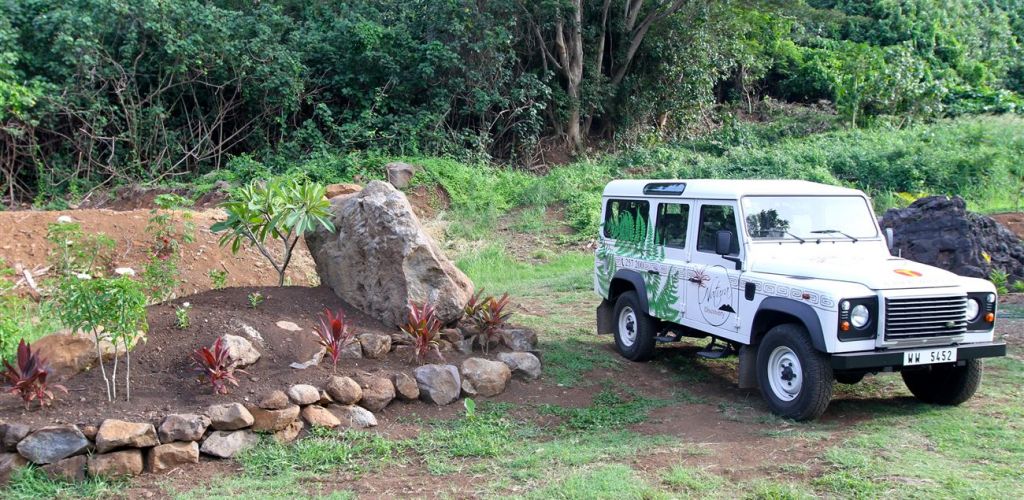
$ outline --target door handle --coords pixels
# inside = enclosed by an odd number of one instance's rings
[[[653,270],[650,270],[646,271],[650,274],[656,275],[660,275],[660,272],[652,269]]]

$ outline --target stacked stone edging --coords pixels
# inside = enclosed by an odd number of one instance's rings
[[[38,466],[51,478],[80,482],[90,476],[109,478],[136,476],[144,472],[162,473],[184,465],[198,463],[201,454],[217,458],[231,458],[259,443],[258,433],[268,434],[282,444],[296,440],[307,426],[358,428],[376,427],[377,419],[373,412],[382,410],[394,401],[423,401],[440,405],[452,404],[462,396],[494,396],[503,392],[512,376],[530,381],[539,376],[540,360],[529,352],[499,353],[497,361],[470,357],[460,365],[424,365],[414,369],[414,376],[404,373],[357,373],[352,376],[331,376],[324,384],[323,389],[307,384],[296,384],[283,391],[277,390],[266,393],[256,404],[228,402],[211,405],[203,414],[175,413],[166,415],[157,422],[136,422],[107,418],[98,426],[55,425],[35,428],[16,422],[0,423],[0,483],[5,483],[13,470],[31,464]]]

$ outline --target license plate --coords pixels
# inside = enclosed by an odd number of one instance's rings
[[[923,365],[929,364],[955,362],[957,359],[957,348],[939,348],[937,349],[928,349],[909,351],[904,353],[904,366]]]

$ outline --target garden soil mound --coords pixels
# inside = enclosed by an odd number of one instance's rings
[[[86,233],[103,233],[114,239],[117,244],[113,267],[129,267],[140,273],[147,260],[152,238],[145,231],[151,211],[145,209],[121,211],[102,209],[63,211],[20,211],[0,212],[0,257],[11,267],[20,264],[29,269],[46,266],[49,244],[46,240],[47,226],[63,215],[71,216]],[[194,243],[183,245],[179,279],[181,282],[176,291],[179,296],[201,292],[213,288],[209,272],[213,270],[227,271],[227,286],[262,286],[277,285],[277,276],[272,267],[258,251],[252,248],[243,248],[236,255],[218,245],[218,236],[208,230],[213,223],[227,218],[219,208],[192,212],[193,221],[196,227]],[[295,285],[315,285],[319,283],[314,264],[304,244],[300,242],[287,275],[289,283]],[[280,249],[271,245],[271,251],[277,253]]]
[[[256,402],[263,393],[275,389],[286,390],[291,384],[306,383],[321,387],[333,373],[328,358],[319,365],[303,370],[291,368],[290,363],[307,361],[320,349],[314,329],[322,310],[342,308],[356,333],[392,334],[400,331],[387,327],[347,305],[325,287],[269,287],[265,288],[232,288],[209,291],[149,308],[148,317],[150,328],[147,342],[138,346],[132,353],[132,400],[123,402],[124,360],[122,356],[118,369],[119,401],[107,403],[101,373],[97,367],[62,382],[70,394],[59,392],[52,406],[40,409],[37,404],[26,410],[21,400],[14,395],[0,394],[0,421],[29,423],[35,426],[63,423],[98,425],[105,417],[139,421],[157,421],[165,414],[203,412],[209,405],[230,402]],[[264,340],[263,346],[253,342],[262,357],[238,375],[239,387],[231,387],[229,395],[214,395],[209,384],[198,382],[191,355],[198,347],[210,345],[223,334],[245,335],[242,324],[253,327]],[[411,372],[415,367],[404,353],[391,352],[384,360],[356,359],[339,359],[338,375],[350,375],[357,371]],[[176,328],[175,308],[187,300],[191,305],[191,326],[184,330]],[[249,306],[248,294],[259,291],[266,299],[256,310]],[[458,365],[468,356],[447,351],[444,355],[446,363]],[[289,331],[276,326],[279,321],[290,321],[301,327],[302,331]],[[510,384],[507,397],[517,399],[515,392],[527,389],[520,383]],[[401,412],[404,405],[393,402],[384,412]],[[493,349],[489,357],[494,357],[498,349]],[[428,362],[438,362],[433,354]]]

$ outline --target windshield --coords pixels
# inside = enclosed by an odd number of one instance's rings
[[[860,238],[871,238],[877,236],[877,227],[865,198],[855,196],[752,196],[743,198],[742,203],[748,234],[753,240],[776,240],[785,239],[798,240],[843,239],[855,241]]]

